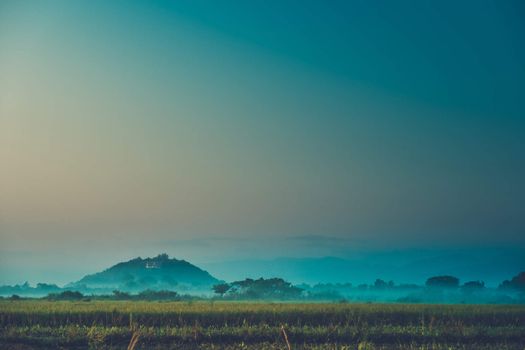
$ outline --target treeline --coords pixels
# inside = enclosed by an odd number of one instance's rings
[[[127,300],[132,301],[180,301],[199,300],[204,298],[184,294],[180,294],[175,291],[163,290],[158,291],[152,290],[145,290],[136,294],[132,294],[116,290],[112,294],[106,295],[102,294],[102,295],[91,294],[91,295],[84,294],[79,291],[66,290],[58,293],[49,293],[46,297],[36,298],[39,299],[53,301],[80,301],[103,300],[116,300],[123,301]],[[18,300],[29,299],[36,299],[34,298],[25,298],[16,294],[14,294],[7,298],[0,297],[0,299]]]
[[[51,293],[41,299],[44,299],[54,301],[79,301],[102,300],[119,300],[142,301],[180,301],[200,299],[194,296],[180,294],[175,291],[163,290],[158,291],[152,290],[145,290],[136,294],[133,294],[117,290],[115,290],[111,295],[85,295],[78,291],[65,291],[58,293]]]
[[[350,283],[340,284],[317,284],[312,286],[307,284],[294,285],[280,278],[258,279],[248,278],[244,280],[227,283],[215,284],[207,295],[198,296],[178,293],[172,290],[146,290],[133,294],[115,289],[112,294],[87,294],[77,290],[63,290],[54,285],[41,284],[37,285],[37,289],[50,291],[43,299],[54,301],[127,300],[134,301],[170,301],[213,300],[273,300],[334,301],[382,302],[435,303],[485,303],[490,304],[497,303],[502,304],[525,303],[525,271],[510,279],[503,282],[496,288],[486,288],[484,281],[468,281],[462,284],[456,276],[436,276],[428,278],[424,285],[408,284],[396,284],[392,281],[377,279],[372,285],[362,284],[354,286]],[[20,294],[13,293],[9,299],[16,300],[23,298]],[[30,287],[27,283],[22,287],[13,289],[23,291]]]
[[[246,280],[229,283],[223,283],[213,286],[213,291],[222,298],[231,299],[236,299],[251,300],[255,299],[274,300],[295,300],[304,297],[302,288],[297,287],[286,281],[280,278],[262,279],[264,278],[256,279],[247,278]]]
[[[497,303],[502,304],[525,303],[525,271],[508,281],[504,281],[498,288],[486,288],[484,281],[468,281],[462,284],[457,277],[445,275],[428,278],[424,285],[408,284],[401,284],[397,285],[392,281],[385,281],[378,278],[372,285],[362,284],[355,286],[349,283],[341,284],[318,284],[311,286],[307,284],[294,285],[279,278],[265,279],[247,279],[230,283],[222,283],[215,285],[213,289],[217,298],[225,300],[265,300],[350,301],[404,302],[417,303],[429,302],[434,303]]]

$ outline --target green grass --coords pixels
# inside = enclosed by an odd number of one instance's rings
[[[282,325],[285,329],[293,349],[525,349],[525,306],[475,305],[350,304],[249,303],[233,302],[128,302],[102,301],[80,302],[57,302],[29,300],[25,301],[0,301],[0,349],[126,349],[133,332],[138,332],[140,338],[136,349],[286,349],[286,344],[280,329]]]

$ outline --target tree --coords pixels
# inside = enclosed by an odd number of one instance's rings
[[[71,291],[67,290],[60,293],[51,293],[45,298],[52,300],[80,300],[84,297],[83,294],[77,291]]]
[[[220,294],[221,298],[229,289],[230,291],[231,286],[229,284],[225,283],[220,283],[222,284],[217,284],[213,286],[213,289],[216,294]]]
[[[462,288],[472,290],[477,290],[482,289],[485,287],[485,283],[482,281],[470,281],[463,284]]]
[[[429,278],[427,280],[425,284],[428,287],[451,288],[457,288],[459,285],[459,279],[453,276],[444,275],[442,276],[437,276]]]
[[[469,295],[475,293],[476,291],[480,291],[484,289],[486,284],[482,281],[470,281],[465,283],[464,283],[462,287],[461,288],[462,292]]]
[[[394,288],[395,286],[394,282],[392,281],[387,282],[381,279],[376,279],[373,286],[376,289],[385,289]]]
[[[377,289],[386,289],[388,286],[387,282],[381,279],[376,279],[376,280],[374,284],[374,288]]]
[[[524,271],[513,277],[510,281],[506,280],[500,284],[499,288],[502,289],[511,289],[525,291],[525,271]]]
[[[231,289],[230,294],[238,298],[245,299],[269,299],[284,300],[297,299],[301,297],[303,290],[280,278],[276,278],[264,279],[262,278],[255,280],[249,278],[242,281],[233,282],[230,286]]]

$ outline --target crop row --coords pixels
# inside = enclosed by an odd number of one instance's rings
[[[202,343],[228,344],[241,342],[248,343],[279,342],[282,338],[280,327],[263,326],[223,327],[146,327],[142,326],[132,330],[126,327],[76,326],[54,327],[8,327],[1,330],[0,335],[5,342],[23,340],[37,342],[50,342],[56,345],[79,345],[91,343],[118,344],[126,343],[130,338],[133,331],[138,332],[143,343],[163,343],[167,344]],[[390,344],[407,343],[429,344],[443,342],[469,344],[524,343],[525,327],[515,327],[483,328],[471,327],[460,330],[456,329],[435,329],[431,330],[406,327],[371,327],[366,329],[353,327],[286,327],[286,333],[292,343],[357,343],[365,341]]]
[[[117,326],[126,326],[133,322],[140,325],[155,327],[182,327],[188,325],[199,325],[203,327],[257,325],[278,326],[284,324],[300,327],[305,326],[330,326],[339,325],[347,327],[396,326],[421,327],[420,326],[457,328],[482,325],[486,327],[511,327],[525,324],[525,307],[511,306],[502,307],[480,306],[399,305],[323,304],[278,304],[208,303],[174,303],[94,302],[82,303],[60,302],[40,302],[35,304],[30,302],[0,302],[0,326],[31,326],[38,325],[58,327],[72,324],[89,326],[96,325],[108,327]]]

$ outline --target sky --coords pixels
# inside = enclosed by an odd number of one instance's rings
[[[153,256],[161,252],[200,263],[252,258],[351,256],[368,252],[397,250],[477,248],[484,250],[525,249],[525,10],[523,1],[200,1],[22,1],[0,1],[0,283],[52,281],[63,284],[127,258]]]

